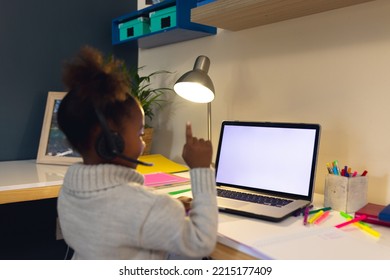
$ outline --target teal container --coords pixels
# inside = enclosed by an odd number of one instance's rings
[[[156,11],[150,13],[150,31],[153,32],[159,31],[165,29],[176,26],[176,6],[172,6],[167,8]]]
[[[137,37],[145,34],[150,33],[150,22],[149,18],[145,17],[141,17],[122,23],[118,25],[119,31],[119,37],[120,41],[122,41],[131,38]]]

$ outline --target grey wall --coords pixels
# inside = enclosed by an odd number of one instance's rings
[[[60,91],[64,89],[61,80],[61,67],[64,60],[73,57],[80,47],[86,44],[93,46],[108,54],[112,53],[123,59],[130,65],[137,66],[138,52],[136,43],[129,43],[119,46],[111,46],[111,19],[138,9],[136,1],[110,0],[70,0],[66,1],[40,0],[36,1],[8,0],[0,0],[0,161],[30,159],[36,158],[47,95],[47,91]]]

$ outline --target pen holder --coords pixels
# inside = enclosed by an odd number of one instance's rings
[[[362,207],[367,204],[368,178],[367,176],[349,177],[340,176],[329,174],[328,173],[325,180],[324,197],[324,207],[330,207],[334,210],[341,211],[348,213],[354,212],[358,210]]]

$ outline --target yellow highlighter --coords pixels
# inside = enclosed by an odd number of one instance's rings
[[[380,232],[376,231],[377,230],[372,229],[370,225],[361,221],[360,221],[353,223],[353,225],[364,231],[369,234],[370,234],[375,237],[379,237],[378,238],[381,236]],[[353,219],[353,217],[343,212],[341,212],[339,213],[349,221]]]
[[[325,211],[321,210],[319,211],[313,215],[313,216],[309,218],[308,223],[311,224],[315,222],[323,213]]]
[[[356,223],[353,224],[362,230],[374,236],[375,237],[380,237],[381,234],[377,231],[373,229],[372,228],[362,224]]]

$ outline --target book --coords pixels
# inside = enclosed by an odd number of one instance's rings
[[[364,220],[364,222],[381,225],[390,227],[390,222],[384,221],[379,219],[379,214],[385,207],[386,206],[372,203],[367,203],[367,204],[355,212],[355,217],[360,217],[358,216],[366,215],[366,217]]]
[[[386,222],[390,222],[390,204],[388,205],[382,209],[378,216],[379,220],[382,221]]]

